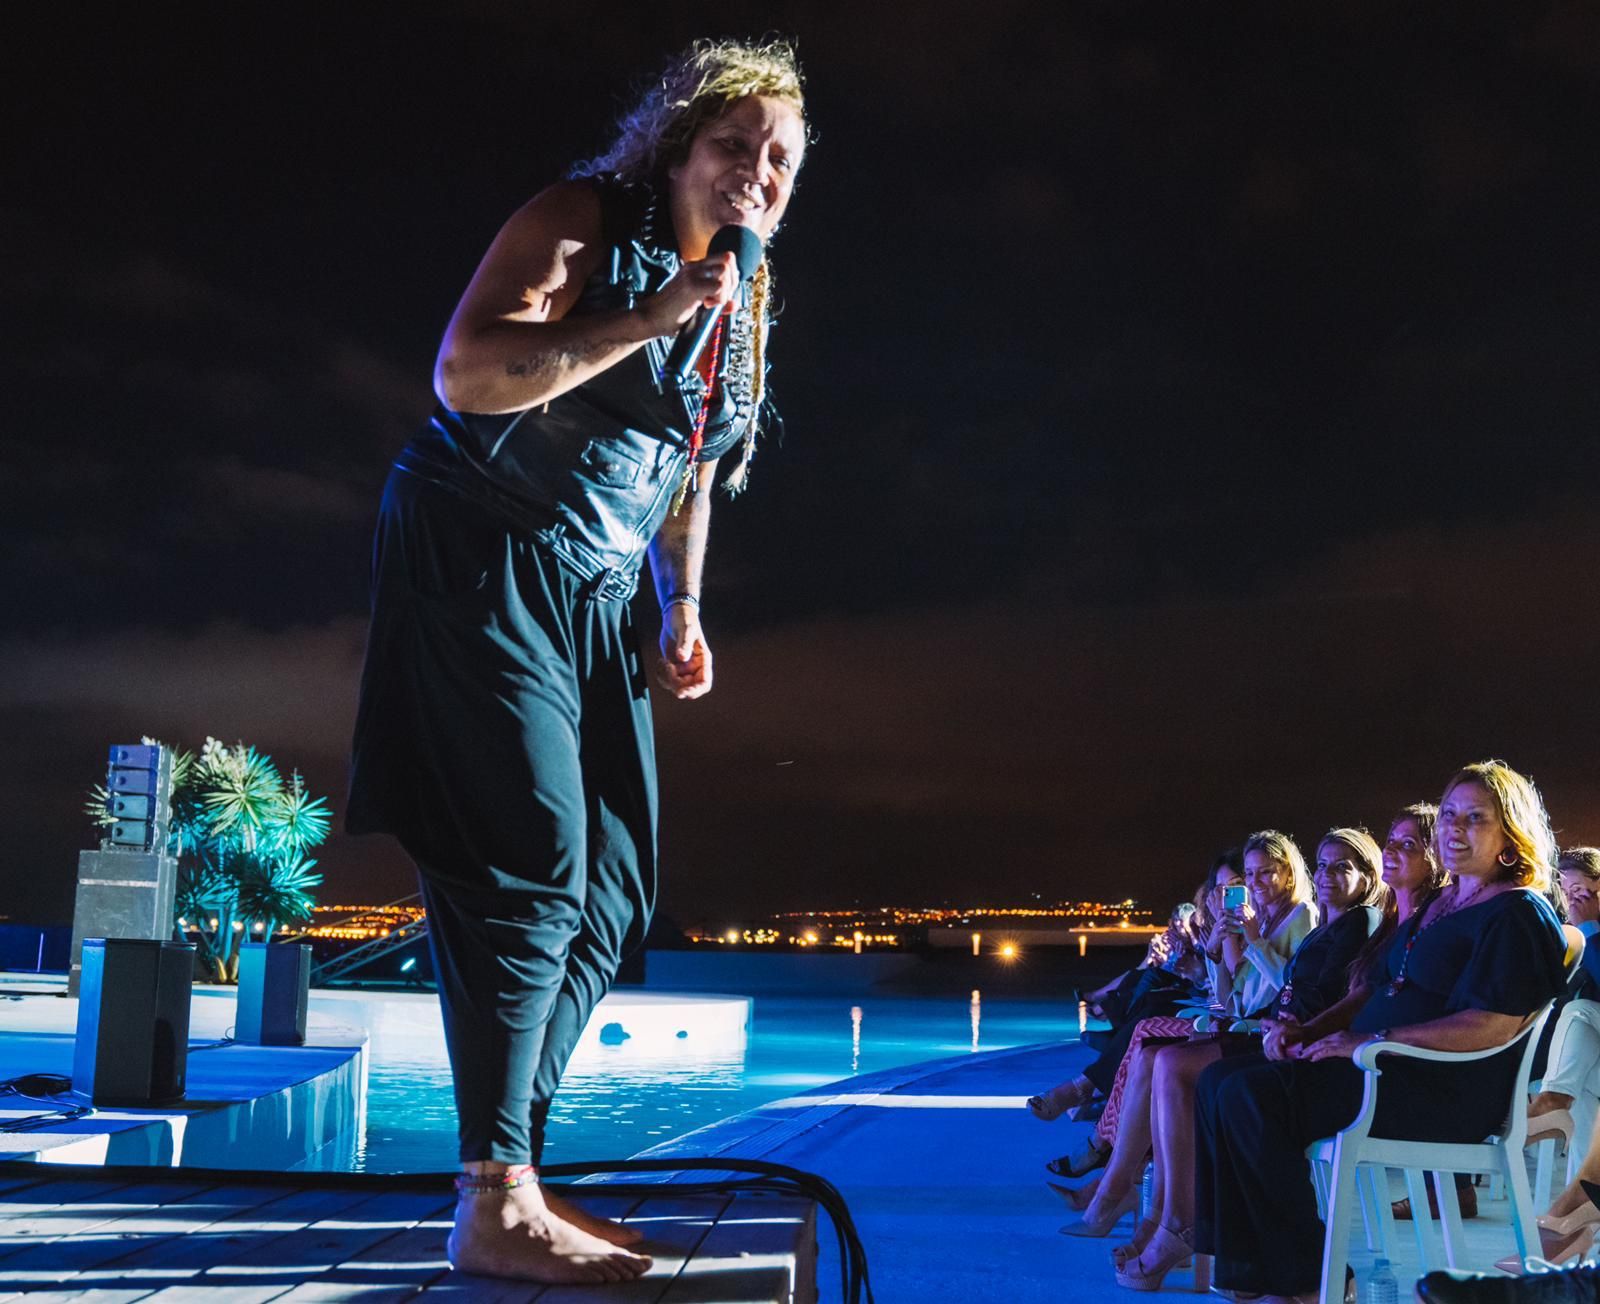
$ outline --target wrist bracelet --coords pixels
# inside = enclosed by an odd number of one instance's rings
[[[661,609],[664,613],[672,606],[678,604],[689,605],[696,613],[700,611],[701,605],[699,597],[686,591],[682,591],[670,594],[661,604]]]

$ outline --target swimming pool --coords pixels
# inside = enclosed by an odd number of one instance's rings
[[[553,1162],[622,1157],[766,1102],[859,1074],[954,1055],[1078,1036],[1077,1003],[1059,999],[987,998],[972,996],[880,997],[839,995],[755,997],[748,1029],[708,1046],[690,1041],[608,1044],[591,1038],[578,1048],[554,1103],[545,1154]],[[383,1035],[374,1031],[364,1129],[347,1144],[327,1147],[307,1167],[403,1172],[447,1170],[455,1166],[455,1121],[450,1075],[441,1037]]]

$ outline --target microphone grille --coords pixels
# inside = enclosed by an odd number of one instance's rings
[[[741,281],[748,280],[753,276],[761,261],[763,247],[760,237],[748,227],[738,224],[728,224],[720,228],[713,236],[708,246],[708,255],[730,252],[734,253]]]

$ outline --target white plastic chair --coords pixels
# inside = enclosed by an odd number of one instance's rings
[[[1453,1177],[1456,1172],[1490,1173],[1503,1178],[1512,1203],[1511,1222],[1520,1255],[1525,1260],[1539,1250],[1535,1214],[1523,1151],[1527,1127],[1527,1088],[1534,1051],[1554,1001],[1536,1012],[1510,1040],[1480,1052],[1438,1052],[1390,1042],[1368,1042],[1357,1049],[1352,1060],[1365,1073],[1362,1105],[1355,1119],[1341,1132],[1313,1143],[1306,1149],[1314,1171],[1324,1168],[1316,1184],[1324,1202],[1325,1233],[1320,1304],[1343,1304],[1351,1220],[1359,1205],[1357,1175],[1363,1165],[1372,1170],[1376,1201],[1387,1208],[1384,1169],[1405,1169],[1414,1218],[1428,1208],[1422,1173],[1431,1170],[1439,1205],[1447,1267],[1466,1267],[1465,1243]],[[1444,1063],[1465,1063],[1491,1057],[1520,1042],[1522,1047],[1505,1125],[1486,1140],[1472,1143],[1423,1142],[1370,1136],[1382,1071],[1377,1064],[1380,1054]],[[1582,954],[1582,937],[1575,928],[1564,926],[1567,942],[1566,960],[1569,977]],[[1367,1222],[1368,1244],[1391,1230],[1379,1213],[1380,1232]],[[1427,1269],[1424,1230],[1419,1219],[1417,1233]]]

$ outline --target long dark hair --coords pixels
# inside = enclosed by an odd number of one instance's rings
[[[1418,802],[1402,807],[1389,822],[1386,833],[1390,834],[1401,821],[1409,820],[1417,825],[1424,853],[1433,871],[1428,886],[1414,913],[1425,911],[1449,880],[1440,866],[1434,844],[1438,808],[1430,803]],[[1353,959],[1347,971],[1351,989],[1371,989],[1376,983],[1376,967],[1401,923],[1396,894],[1391,892],[1389,906],[1380,925]]]

